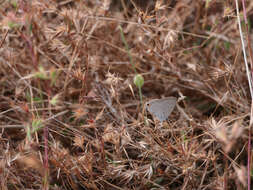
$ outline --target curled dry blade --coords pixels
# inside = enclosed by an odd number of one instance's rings
[[[108,90],[103,84],[99,82],[95,82],[94,85],[97,94],[101,100],[107,107],[111,113],[117,121],[118,123],[122,123],[122,120],[119,115],[117,111],[113,106],[112,104],[112,100],[110,94]]]

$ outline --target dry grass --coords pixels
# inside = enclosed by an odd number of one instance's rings
[[[247,185],[247,137],[250,115],[250,95],[241,52],[241,45],[233,1],[160,1],[115,0],[55,1],[27,1],[3,0],[0,5],[0,123],[1,130],[0,159],[0,189],[6,190],[19,189],[77,189],[171,189],[175,190],[206,189],[245,189]],[[175,109],[169,118],[169,122],[164,122],[161,126],[147,113],[140,102],[139,92],[132,79],[138,72],[145,80],[142,90],[144,104],[149,99],[171,96],[186,98],[179,102],[180,109]],[[247,13],[252,23],[253,2],[248,0]],[[129,49],[127,50],[121,36],[120,25]],[[137,72],[130,63],[130,56]]]

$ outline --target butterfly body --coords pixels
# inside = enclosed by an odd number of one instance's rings
[[[159,119],[160,122],[167,120],[167,119],[173,110],[176,104],[177,100],[177,98],[173,97],[165,97],[167,98],[158,99],[154,99],[147,102],[146,105],[147,110],[154,116]]]

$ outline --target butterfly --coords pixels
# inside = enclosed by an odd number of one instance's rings
[[[159,119],[160,122],[167,120],[167,119],[173,110],[176,104],[177,100],[177,98],[173,97],[165,97],[167,98],[158,99],[154,99],[147,102],[146,105],[147,110],[154,116]]]

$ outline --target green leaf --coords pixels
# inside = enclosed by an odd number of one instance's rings
[[[32,131],[31,132],[33,133],[37,131],[43,127],[43,120],[41,119],[36,119],[32,121]]]

